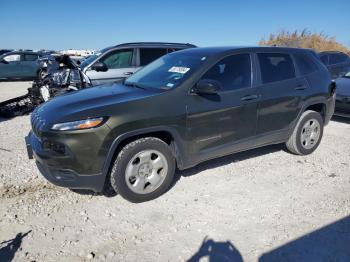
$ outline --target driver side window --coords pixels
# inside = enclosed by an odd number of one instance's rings
[[[247,88],[251,87],[251,62],[249,54],[237,54],[225,58],[218,62],[203,75],[201,79],[215,80],[221,83],[222,91],[229,91],[243,88]]]
[[[6,62],[16,62],[20,61],[20,55],[18,54],[12,54],[14,55],[9,55],[3,58]]]
[[[101,58],[100,62],[102,62],[106,65],[108,69],[112,69],[127,68],[132,66],[133,49],[122,49],[124,50],[119,50],[113,51],[102,58]]]

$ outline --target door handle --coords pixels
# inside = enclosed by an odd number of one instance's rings
[[[242,96],[241,101],[250,101],[258,99],[259,96],[257,95],[248,95],[243,97]]]
[[[133,72],[124,72],[124,75],[128,76],[133,74]]]
[[[294,89],[297,90],[304,90],[308,87],[306,85],[300,84]]]

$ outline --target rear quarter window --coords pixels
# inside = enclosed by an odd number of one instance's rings
[[[316,64],[310,56],[310,55],[298,53],[299,54],[294,54],[295,61],[301,75],[304,75],[312,73],[318,70],[318,68]]]
[[[257,53],[259,62],[262,80],[263,83],[268,83],[280,81],[290,79],[295,77],[295,70],[293,62],[291,57],[289,54],[279,53]]]

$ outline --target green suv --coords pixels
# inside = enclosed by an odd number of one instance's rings
[[[334,111],[335,87],[326,68],[312,50],[270,47],[220,47],[216,48],[192,48],[168,54],[151,63],[121,83],[94,87],[57,97],[37,108],[31,116],[32,130],[26,139],[29,157],[34,155],[38,168],[48,180],[57,185],[71,188],[90,189],[101,193],[109,185],[124,198],[133,202],[141,202],[153,199],[164,193],[171,185],[176,168],[185,169],[204,161],[236,152],[272,144],[284,143],[291,152],[301,155],[310,154],[317,148],[322,138],[324,125],[328,123]]]

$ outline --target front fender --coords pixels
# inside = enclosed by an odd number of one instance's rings
[[[182,138],[179,134],[176,129],[168,126],[158,126],[156,127],[152,127],[139,129],[124,133],[115,138],[112,143],[108,151],[105,162],[103,168],[103,175],[107,176],[113,161],[115,157],[115,153],[122,142],[133,137],[143,136],[147,136],[147,134],[151,134],[155,132],[168,132],[173,138],[175,142],[171,145],[171,149],[177,162],[178,168],[181,169],[185,166],[186,158],[187,160],[187,155]]]

